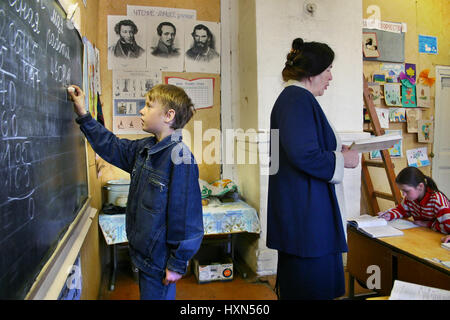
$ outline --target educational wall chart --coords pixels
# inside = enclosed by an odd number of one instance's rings
[[[190,80],[177,77],[167,77],[165,82],[183,88],[192,101],[195,109],[211,108],[214,103],[213,99],[214,83],[214,78],[199,78]]]
[[[118,70],[120,71],[113,71],[113,120],[113,132],[119,134],[142,134],[146,133],[142,129],[139,112],[145,105],[145,95],[152,87],[161,82],[161,73],[159,70],[140,72],[127,72]]]

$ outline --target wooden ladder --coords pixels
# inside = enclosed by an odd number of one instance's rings
[[[370,160],[366,159],[364,154],[362,154],[362,176],[367,189],[369,201],[374,213],[380,212],[380,209],[377,198],[381,198],[394,201],[396,205],[400,203],[402,199],[400,192],[395,182],[395,176],[394,167],[388,150],[380,150],[382,159],[382,162]],[[372,132],[377,136],[382,135],[385,133],[380,124],[373,101],[369,93],[368,83],[363,75],[363,93],[364,103],[367,109],[370,118],[370,122],[373,130]],[[385,168],[391,191],[391,194],[383,192],[375,191],[372,182],[369,172],[368,166]]]

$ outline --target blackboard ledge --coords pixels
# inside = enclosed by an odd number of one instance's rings
[[[44,266],[30,290],[24,300],[56,300],[62,289],[83,244],[84,240],[95,217],[98,210],[90,206],[91,198],[88,198],[74,221],[73,221],[65,235],[48,261]]]

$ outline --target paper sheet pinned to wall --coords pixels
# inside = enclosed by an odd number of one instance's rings
[[[213,99],[214,83],[214,78],[197,78],[192,80],[176,77],[167,77],[166,80],[167,83],[183,88],[187,94],[191,99],[194,105],[195,109],[211,108],[214,103]]]

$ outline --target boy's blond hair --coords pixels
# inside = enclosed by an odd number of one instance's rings
[[[158,101],[163,107],[167,111],[172,108],[175,112],[175,117],[173,123],[171,124],[171,128],[176,129],[180,129],[184,127],[189,121],[192,117],[195,111],[194,105],[189,97],[182,88],[173,85],[167,84],[158,84],[148,91],[146,95],[150,101]]]

